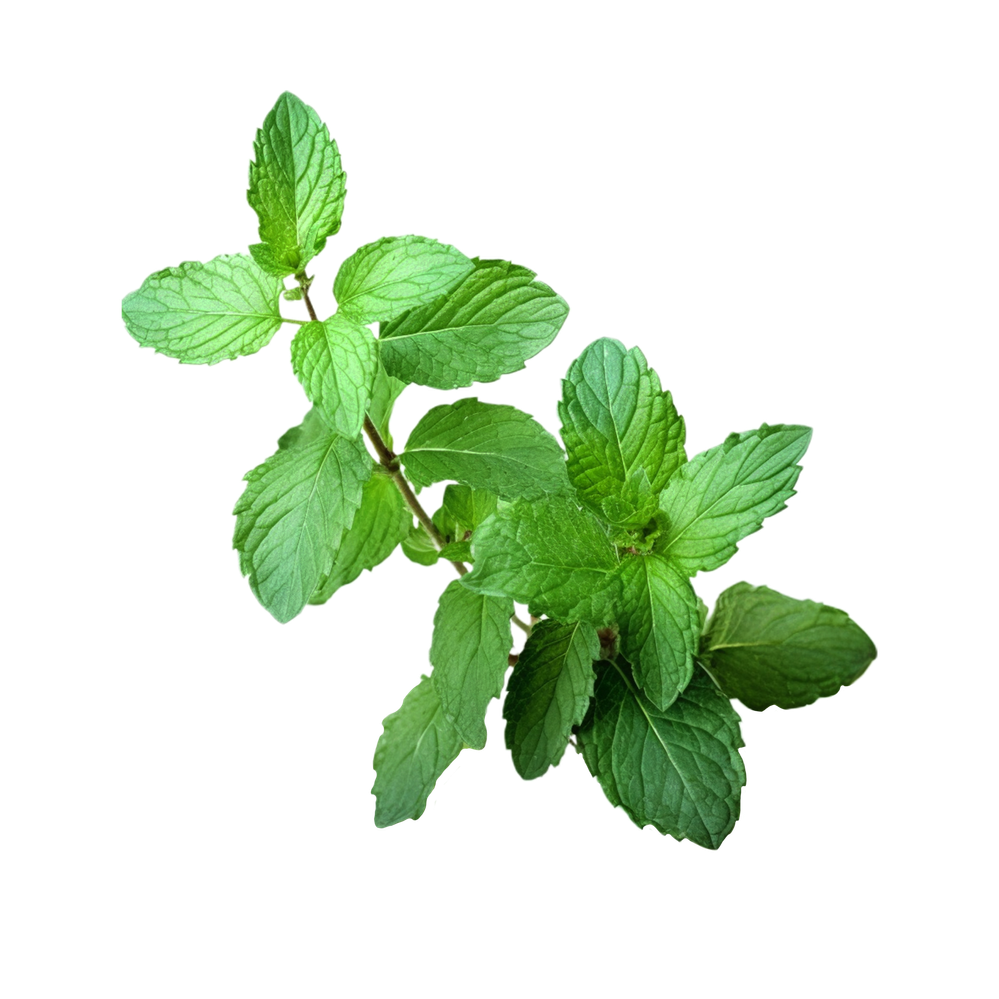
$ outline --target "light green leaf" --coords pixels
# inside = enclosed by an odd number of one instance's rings
[[[287,267],[276,257],[269,244],[263,243],[249,245],[250,255],[256,264],[268,274],[282,279],[290,273]]]
[[[698,632],[701,636],[704,633],[708,617],[708,610],[707,606],[699,596],[697,598],[698,621],[699,623]]]
[[[251,163],[248,201],[258,216],[261,243],[250,248],[254,258],[269,272],[281,277],[303,273],[308,263],[324,248],[327,237],[336,233],[340,227],[346,189],[346,176],[342,169],[337,146],[314,110],[287,91],[282,95],[266,118],[254,144],[255,160]]]
[[[760,429],[731,435],[722,445],[700,454],[678,469],[660,498],[660,505],[667,518],[666,529],[656,543],[655,550],[688,576],[720,567],[736,552],[738,541],[761,528],[764,519],[784,509],[801,469],[797,463],[807,449],[811,436],[811,428],[789,425],[764,425]]]
[[[440,557],[441,557],[453,562],[461,562],[472,561],[471,545],[469,541],[459,541],[446,544],[440,551]]]
[[[619,341],[605,338],[593,342],[570,367],[563,385],[563,397],[559,407],[563,439],[568,455],[568,475],[583,502],[615,527],[637,530],[650,524],[658,508],[658,496],[673,472],[685,461],[683,419],[678,415],[669,392],[662,392],[658,377],[637,347],[627,351]]]
[[[474,490],[467,486],[458,484],[450,484],[445,489],[442,505],[433,517],[434,522],[443,536],[453,541],[466,541],[486,518],[493,514],[497,509],[498,499],[495,494],[484,490]]]
[[[412,308],[431,302],[457,284],[473,267],[472,261],[454,247],[422,236],[411,235],[400,237],[388,237],[363,246],[343,262],[335,279],[334,292],[339,308],[362,322],[387,321]]]
[[[316,407],[312,407],[308,412],[300,425],[290,428],[278,441],[279,449],[284,450],[299,448],[318,440],[328,438],[331,431],[320,413]]]
[[[632,663],[636,682],[652,703],[661,710],[667,708],[687,685],[693,673],[700,632],[696,597],[687,578],[661,558],[650,555],[624,557],[620,571],[621,590],[618,615],[620,649],[625,658]]]
[[[381,327],[379,337],[381,356],[387,370],[404,381],[444,389],[470,386],[474,382],[488,382],[525,367],[525,363],[553,341],[569,312],[566,302],[545,284],[534,280],[535,273],[506,261],[474,259],[474,269],[446,295],[425,306],[405,313]]]
[[[377,357],[374,337],[367,328],[338,313],[323,322],[309,322],[298,331],[291,346],[293,368],[308,397],[320,411],[329,427],[346,437],[355,437],[360,433],[377,368]]]
[[[577,734],[586,763],[613,805],[621,807],[638,826],[653,825],[659,832],[715,850],[730,832],[739,816],[741,788],[745,785],[745,770],[737,749],[742,746],[738,716],[704,671],[698,670],[681,696],[665,711],[659,711],[639,693],[624,662],[598,663],[593,711]]]
[[[122,303],[122,317],[130,334],[141,344],[184,363],[212,364],[256,352],[268,343],[282,323],[279,306],[283,285],[280,280],[266,273],[250,258],[242,255],[222,255],[206,263],[188,262],[157,272],[146,279],[138,290],[126,296]]]
[[[261,603],[278,621],[287,622],[297,615],[314,594],[324,574],[331,570],[343,537],[361,503],[363,487],[372,470],[372,461],[361,442],[330,433],[298,446],[285,446],[245,476],[248,485],[233,511],[237,518],[233,545],[240,553],[240,566]],[[309,432],[302,430],[298,439],[307,438]]]
[[[309,602],[313,604],[323,604],[340,588],[355,580],[364,569],[371,570],[387,558],[408,534],[412,524],[412,516],[401,494],[391,477],[377,470],[364,484],[360,506],[349,528],[343,537],[332,569],[321,579]]]
[[[472,562],[472,557],[468,545],[468,539],[479,525],[496,510],[497,500],[495,494],[450,482],[445,486],[440,506],[429,516],[445,541],[467,546],[447,554],[437,549],[426,532],[420,524],[414,523],[402,544],[402,553],[412,563],[426,569],[433,568],[442,558],[452,561]]]
[[[841,610],[808,600],[793,599],[763,586],[753,587],[743,581],[721,593],[701,643],[700,659],[724,692],[757,711],[774,704],[782,708],[800,707],[836,693],[841,687],[854,683],[876,657],[876,648],[866,633]]]
[[[387,374],[383,366],[379,363],[376,368],[371,387],[368,414],[385,443],[391,449],[394,444],[389,430],[389,422],[396,401],[406,387],[405,383]]]
[[[506,721],[506,746],[511,750],[515,768],[524,779],[536,778],[558,764],[568,743],[573,727],[581,723],[587,711],[594,687],[593,661],[600,656],[600,641],[594,628],[586,623],[562,624],[551,621],[542,621],[535,625],[527,640],[510,677],[503,712]]]
[[[401,547],[406,557],[411,561],[424,566],[435,565],[440,556],[440,551],[421,524],[417,523],[411,525],[407,536],[402,540]]]
[[[464,578],[466,586],[480,593],[507,596],[520,603],[528,603],[531,614],[539,617],[545,614],[565,622],[584,620],[598,626],[606,624],[612,617],[617,581],[618,556],[602,525],[591,513],[579,509],[573,500],[559,495],[537,503],[521,502],[502,507],[479,527],[471,539],[476,568]]]
[[[424,813],[428,798],[441,774],[455,759],[463,747],[462,740],[443,714],[439,698],[430,679],[424,675],[420,682],[405,698],[399,710],[384,720],[384,730],[377,743],[373,764],[377,774],[372,791],[376,798],[375,823],[377,827],[386,827],[408,819],[417,819]]]
[[[492,492],[504,499],[539,498],[546,494],[565,493],[568,488],[562,451],[555,439],[528,415],[512,407],[479,402],[475,397],[431,409],[415,427],[400,458],[414,484],[421,487],[445,480],[452,480]]]
[[[468,590],[460,580],[454,580],[441,595],[435,619],[430,658],[434,667],[432,678],[446,716],[466,744],[475,749],[483,748],[486,741],[485,714],[489,701],[500,696],[512,646],[510,618],[513,612],[512,600],[500,597],[484,596]]]

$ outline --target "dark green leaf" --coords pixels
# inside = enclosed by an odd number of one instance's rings
[[[709,848],[717,848],[732,829],[739,815],[741,789],[745,782],[745,770],[737,749],[743,745],[739,729],[739,717],[703,670],[697,670],[684,692],[666,711],[659,711],[639,693],[624,662],[598,664],[593,711],[577,734],[588,768],[600,783],[610,802],[624,810],[638,826],[653,825],[659,832]]]
[[[543,620],[535,625],[527,640],[511,675],[504,705],[504,717],[507,721],[506,746],[511,750],[515,767],[524,780],[536,778],[558,764],[568,743],[573,727],[581,723],[587,711],[594,686],[593,661],[600,656],[600,641],[593,627],[582,622],[567,625]]]
[[[727,696],[736,697],[753,710],[762,710],[774,704],[782,708],[799,707],[836,693],[841,687],[853,683],[876,657],[876,648],[866,633],[841,610],[808,600],[793,599],[768,588],[740,583],[721,593],[701,644],[701,659]]]
[[[472,561],[471,544],[467,541],[459,541],[446,544],[440,552],[441,557],[453,562],[461,562]]]

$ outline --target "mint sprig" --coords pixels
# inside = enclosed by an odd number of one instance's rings
[[[258,217],[260,240],[248,252],[158,270],[121,303],[126,330],[141,344],[185,363],[212,364],[259,351],[291,323],[290,363],[311,408],[278,442],[278,450],[250,472],[235,508],[234,546],[253,593],[278,622],[286,622],[385,562],[397,548],[420,566],[450,565],[455,574],[438,599],[429,654],[431,669],[386,720],[374,754],[377,826],[420,818],[439,777],[464,749],[485,746],[488,705],[508,687],[503,709],[506,742],[519,775],[533,780],[558,765],[573,744],[609,799],[639,825],[716,849],[737,822],[745,779],[739,718],[730,699],[756,710],[804,706],[855,682],[877,655],[871,639],[842,610],[740,582],[723,591],[712,615],[693,590],[692,578],[721,567],[793,497],[812,430],[797,425],[763,424],[688,459],[685,421],[640,349],[606,337],[590,344],[568,368],[559,405],[561,443],[526,412],[470,397],[428,409],[397,454],[390,426],[395,401],[410,383],[447,390],[493,381],[520,368],[556,338],[569,312],[565,300],[522,264],[466,254],[449,243],[418,234],[381,238],[346,256],[332,281],[337,310],[320,317],[310,299],[310,265],[341,226],[347,184],[337,146],[313,108],[286,92],[266,117],[255,142],[248,198]],[[422,487],[447,482],[441,506],[431,515],[416,496]],[[513,653],[513,626],[527,634],[520,654]],[[527,606],[530,622],[515,614],[515,604]],[[282,314],[287,302],[302,315]]]

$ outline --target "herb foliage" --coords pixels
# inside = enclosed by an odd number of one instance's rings
[[[566,302],[522,264],[467,256],[449,244],[419,235],[385,237],[347,256],[332,282],[338,310],[321,319],[312,308],[308,267],[341,226],[347,184],[336,143],[314,110],[285,92],[257,131],[247,199],[258,216],[260,241],[248,252],[158,270],[122,302],[123,321],[135,340],[183,363],[212,364],[261,350],[285,323],[298,327],[290,346],[292,367],[311,406],[300,425],[281,435],[276,452],[246,474],[232,542],[254,595],[277,620],[285,623],[383,562],[398,547],[420,565],[450,564],[457,573],[439,597],[429,658],[432,667],[387,719],[375,751],[375,820],[379,827],[421,817],[439,776],[463,749],[485,746],[487,705],[506,688],[504,736],[519,775],[532,780],[558,764],[572,743],[608,797],[638,825],[716,849],[737,821],[745,776],[735,699],[754,709],[802,707],[855,681],[877,655],[870,638],[841,610],[741,582],[723,592],[711,617],[692,588],[691,577],[720,567],[792,497],[812,431],[804,426],[762,424],[688,459],[683,418],[641,351],[606,338],[591,343],[569,367],[560,400],[561,444],[526,412],[469,398],[428,410],[396,455],[389,425],[394,402],[409,383],[441,389],[464,388],[514,372],[555,339],[569,312]],[[421,486],[451,482],[432,517],[416,498]],[[281,300],[304,303],[302,317],[283,316]],[[527,633],[521,653],[512,656],[514,625]],[[514,603],[528,606],[530,624],[516,616]]]

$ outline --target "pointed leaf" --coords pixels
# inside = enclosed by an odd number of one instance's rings
[[[620,572],[621,591],[618,615],[620,649],[625,658],[632,663],[635,681],[654,706],[662,710],[668,707],[688,684],[693,673],[700,631],[696,597],[687,578],[661,558],[651,555],[625,557]]]
[[[324,247],[327,237],[336,233],[340,227],[346,189],[346,176],[342,169],[337,146],[314,110],[287,91],[280,97],[259,131],[254,145],[255,159],[251,164],[248,201],[258,216],[261,244],[250,247],[255,259],[271,273],[281,277],[304,272],[307,265]]]
[[[449,543],[468,545],[468,540],[483,521],[496,511],[497,500],[495,494],[481,489],[473,489],[450,481],[444,488],[444,494],[438,507],[430,516],[442,538]],[[455,552],[460,558],[454,559],[438,550],[421,525],[414,523],[402,545],[402,553],[413,564],[428,569],[436,565],[442,558],[454,561],[468,561],[472,558],[470,550],[464,549]]]
[[[876,648],[866,633],[841,610],[808,600],[796,600],[768,588],[739,583],[721,593],[701,643],[701,660],[724,692],[757,711],[774,704],[782,708],[800,707],[836,693],[841,687],[854,683],[876,657]]]
[[[565,622],[584,620],[600,627],[612,618],[618,556],[603,527],[591,513],[579,509],[574,501],[562,496],[551,496],[541,503],[520,502],[502,507],[475,532],[472,541],[475,569],[463,579],[468,587],[480,593],[508,596],[520,603],[526,603],[535,616],[547,615]]]
[[[380,363],[376,367],[371,386],[368,407],[368,414],[379,433],[388,447],[392,449],[393,443],[389,430],[389,423],[395,403],[405,388],[405,383],[389,375]]]
[[[233,545],[240,553],[240,565],[262,605],[280,622],[287,622],[299,613],[316,590],[324,574],[330,572],[343,537],[361,503],[363,486],[372,472],[372,461],[360,440],[350,440],[330,432],[301,446],[284,447],[245,476],[248,485],[233,511],[237,518]]]
[[[600,783],[608,799],[625,811],[638,826],[653,825],[658,831],[680,840],[686,838],[706,848],[716,849],[732,829],[739,815],[741,789],[745,784],[745,770],[737,749],[742,746],[738,716],[704,671],[698,669],[684,692],[666,711],[659,711],[638,692],[625,663],[598,663],[593,711],[577,734],[588,768]]]
[[[325,603],[339,588],[352,582],[366,569],[371,570],[387,558],[408,534],[412,523],[412,516],[401,494],[390,476],[376,470],[364,485],[360,506],[349,528],[343,537],[332,568],[321,580],[309,601],[312,605]]]
[[[251,258],[241,255],[222,255],[206,263],[189,261],[153,274],[122,301],[122,317],[130,334],[141,344],[184,363],[212,364],[256,352],[269,342],[282,323],[279,306],[283,285],[280,280],[266,273]]]
[[[667,518],[667,526],[654,549],[688,576],[720,567],[736,552],[738,541],[761,528],[764,519],[784,509],[801,469],[797,463],[807,449],[811,436],[810,427],[764,424],[760,429],[732,435],[721,445],[698,455],[680,468],[670,480],[660,499],[660,505]]]
[[[420,420],[412,432],[401,459],[411,480],[418,488],[449,479],[492,492],[504,499],[539,498],[547,493],[564,493],[568,488],[562,451],[555,439],[528,415],[512,407],[479,402],[477,398],[467,398],[452,404],[433,408]]]
[[[475,259],[473,271],[444,296],[423,307],[409,311],[381,327],[379,337],[382,361],[393,375],[405,381],[443,389],[466,387],[476,382],[492,382],[504,374],[523,369],[525,362],[551,343],[568,315],[568,304],[549,287],[534,279],[534,272],[505,261]]]
[[[355,437],[360,433],[377,368],[377,357],[374,337],[368,329],[339,314],[323,322],[311,322],[301,327],[292,342],[291,350],[293,368],[308,397],[321,412],[328,426],[345,437]]]
[[[616,526],[628,529],[643,528],[652,520],[658,508],[658,496],[672,473],[687,460],[683,447],[685,428],[668,392],[662,392],[658,377],[637,347],[627,351],[619,341],[605,338],[591,343],[571,366],[563,383],[563,397],[559,407],[563,437],[568,457],[568,474],[582,502]]]
[[[507,748],[511,750],[515,767],[524,780],[536,778],[558,764],[568,743],[573,727],[580,724],[586,714],[594,688],[593,661],[600,656],[600,641],[593,627],[582,622],[567,625],[545,620],[536,624],[527,640],[510,677],[504,709]]]
[[[473,267],[472,261],[454,247],[423,236],[409,235],[400,237],[387,237],[361,247],[341,265],[334,284],[334,294],[340,309],[349,313],[360,322],[387,321],[408,310],[432,301],[457,284]]]
[[[405,698],[399,710],[384,720],[384,730],[377,743],[373,764],[377,774],[372,791],[376,797],[375,824],[379,827],[386,827],[408,819],[416,820],[424,813],[428,798],[440,776],[459,754],[463,746],[461,738],[444,716],[437,693],[429,677],[423,676],[420,682]]]
[[[434,668],[432,678],[446,715],[466,744],[475,749],[483,748],[486,741],[485,714],[489,701],[500,696],[512,646],[510,618],[514,610],[509,599],[478,595],[465,588],[460,580],[454,580],[442,594],[435,618],[430,658]]]

